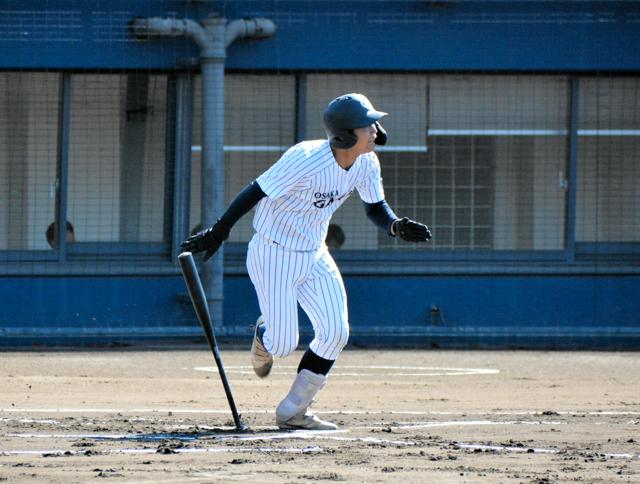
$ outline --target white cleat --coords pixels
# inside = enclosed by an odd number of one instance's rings
[[[308,412],[297,415],[285,421],[279,420],[276,416],[276,423],[279,428],[285,430],[305,429],[308,430],[337,430],[338,426],[333,423],[319,419],[318,417]]]
[[[273,357],[265,348],[262,340],[265,330],[264,321],[262,316],[257,320],[256,324],[253,341],[251,349],[251,358],[254,371],[258,377],[263,378],[269,375],[270,372],[273,365]]]

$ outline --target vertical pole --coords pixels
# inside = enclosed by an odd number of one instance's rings
[[[574,77],[570,81],[569,135],[568,146],[568,164],[567,171],[568,177],[565,219],[565,249],[567,262],[571,263],[575,261],[575,244],[577,193],[577,149],[579,117],[579,79]]]
[[[173,260],[174,260],[174,248],[176,241],[173,236],[174,230],[174,224],[173,222],[177,208],[177,203],[175,195],[176,189],[176,185],[179,181],[176,172],[177,157],[176,150],[176,139],[178,135],[177,127],[176,114],[177,109],[176,80],[177,74],[169,74],[167,77],[165,95],[165,150],[164,148],[165,160],[164,187],[163,222],[162,243],[166,245]]]
[[[66,261],[66,237],[68,178],[69,146],[70,115],[71,93],[71,75],[63,72],[60,87],[57,144],[57,181],[55,217],[57,232],[58,261],[62,263]]]
[[[307,82],[307,78],[305,74],[298,74],[295,79],[296,98],[295,99],[295,143],[298,143],[304,140],[306,136],[306,104]]]
[[[175,100],[171,100],[174,104],[175,124],[173,128],[174,137],[173,150],[171,154],[174,158],[172,203],[171,238],[171,254],[172,260],[176,260],[180,250],[179,245],[189,234],[189,218],[191,178],[192,115],[193,111],[193,80],[190,73],[181,73],[175,77]]]
[[[211,43],[201,53],[202,93],[202,185],[201,196],[202,224],[203,228],[210,227],[224,211],[224,91],[225,29],[226,19],[213,17],[202,21]],[[201,272],[205,293],[214,323],[219,327],[224,324],[223,315],[223,290],[224,252],[223,247],[202,267]]]
[[[120,171],[120,242],[138,242],[140,237],[142,194],[141,188],[143,184],[146,143],[146,131],[148,115],[149,75],[127,74],[125,102],[125,119],[121,129],[121,135],[122,139],[120,151],[121,156]]]

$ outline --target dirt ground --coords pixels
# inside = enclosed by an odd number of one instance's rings
[[[191,349],[142,348],[121,350],[0,352],[0,482],[95,482],[95,478],[108,478],[110,482],[289,482],[334,481],[357,482],[536,482],[640,482],[640,353],[573,352],[405,351],[345,350],[313,408],[317,414],[340,425],[335,432],[281,431],[274,426],[274,408],[289,388],[301,353],[277,361],[271,376],[263,381],[252,375],[248,351],[222,350],[222,356],[242,419],[251,428],[246,432],[236,432],[212,355],[206,347]]]

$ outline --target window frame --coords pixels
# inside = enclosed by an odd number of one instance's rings
[[[392,248],[383,248],[376,250],[343,250],[335,253],[335,259],[345,264],[350,274],[438,272],[476,271],[505,272],[536,269],[544,272],[585,271],[575,263],[611,263],[611,270],[616,270],[616,264],[622,264],[621,270],[630,270],[629,261],[637,261],[640,253],[640,242],[621,242],[576,241],[576,220],[577,172],[580,168],[577,153],[579,136],[609,135],[609,132],[596,133],[592,130],[580,130],[578,124],[580,79],[585,76],[568,76],[570,101],[566,131],[547,133],[551,135],[566,135],[568,145],[566,165],[567,171],[567,188],[564,250],[495,250],[491,249],[461,250],[400,251]],[[153,267],[166,269],[179,252],[179,243],[188,227],[191,139],[179,134],[191,129],[192,118],[189,103],[193,103],[193,86],[182,85],[188,94],[176,95],[176,80],[185,73],[164,73],[167,77],[166,116],[165,201],[161,242],[76,242],[72,245],[67,243],[62,230],[58,233],[58,249],[0,250],[2,273],[23,273],[25,269],[15,269],[17,263],[34,262],[29,274],[68,271],[62,266],[76,262],[121,260],[130,261],[142,257],[150,264],[148,269],[137,268],[125,270],[143,273]],[[60,92],[56,171],[58,180],[56,188],[55,219],[59,226],[64,226],[68,201],[70,115],[70,106],[72,91],[71,72],[61,71],[59,76]],[[299,72],[296,76],[296,128],[295,138],[298,142],[305,137],[304,117],[306,97],[305,75]],[[245,270],[238,261],[246,252],[246,243],[226,243],[230,272]],[[426,151],[428,147],[402,146],[386,146],[377,148],[381,153],[394,152]],[[114,269],[83,264],[81,274],[109,272]],[[265,151],[265,146],[257,146],[255,151]],[[230,150],[244,150],[244,147],[234,147]],[[192,73],[185,76],[193,81]],[[381,259],[390,264],[380,265]],[[434,131],[428,134],[445,134]],[[640,132],[630,134],[640,136]]]
[[[131,242],[108,241],[100,242],[75,242],[71,244],[67,242],[65,231],[57,231],[57,248],[37,249],[0,250],[1,259],[9,264],[24,262],[48,264],[54,262],[62,265],[68,262],[118,258],[122,257],[132,259],[142,256],[167,261],[171,259],[172,247],[176,245],[172,231],[175,215],[176,170],[184,170],[178,160],[175,131],[178,126],[186,130],[192,129],[184,121],[177,123],[175,118],[176,110],[176,98],[175,94],[176,74],[166,73],[167,79],[165,136],[166,140],[165,157],[164,196],[162,242],[145,241]],[[71,112],[71,102],[73,86],[72,79],[75,72],[59,71],[58,127],[56,153],[56,168],[54,223],[61,227],[66,225],[69,196],[69,159]],[[107,74],[127,75],[127,71]],[[91,272],[90,266],[82,273]]]

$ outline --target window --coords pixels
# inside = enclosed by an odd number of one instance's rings
[[[530,76],[462,76],[431,76],[429,84],[429,118],[428,135],[429,155],[424,158],[427,172],[433,172],[432,220],[435,244],[430,246],[436,249],[469,250],[562,250],[564,242],[566,191],[567,133],[566,129],[568,84],[564,77]],[[423,168],[416,167],[413,171],[417,180]]]
[[[302,124],[305,139],[326,138],[321,116],[328,102],[336,96],[349,92],[365,92],[377,108],[390,114],[381,121],[390,135],[388,144],[377,149],[387,198],[397,215],[411,217],[430,225],[434,234],[433,244],[409,245],[387,237],[365,217],[362,205],[357,195],[352,196],[333,217],[332,223],[339,225],[345,234],[344,250],[374,250],[380,248],[421,251],[492,250],[563,250],[565,237],[568,83],[564,76],[512,76],[385,74],[310,74],[305,77],[304,106],[296,108],[295,79],[292,75],[231,75],[226,78],[225,161],[226,204],[247,183],[269,167],[295,141],[296,109],[304,116],[297,121]],[[194,152],[192,168],[191,229],[197,228],[200,210],[199,103],[197,93],[194,120]],[[247,242],[252,234],[250,213],[232,230],[231,241]]]
[[[382,122],[389,134],[389,144],[378,148],[386,197],[396,214],[427,223],[435,236],[430,244],[411,245],[385,235],[367,219],[357,193],[331,219],[346,235],[342,250],[463,251],[559,251],[566,248],[569,82],[565,76],[503,75],[335,74],[303,75],[301,97],[296,97],[297,79],[292,75],[229,74],[225,80],[225,203],[279,158],[300,134],[306,139],[325,138],[321,115],[330,99],[347,92],[365,92],[377,108],[390,113]],[[68,159],[64,167],[68,177],[66,200],[59,200],[58,161],[62,74],[54,73],[0,72],[0,250],[19,258],[52,259],[55,251],[46,233],[55,219],[57,202],[64,204],[75,242],[67,247],[69,254],[169,254],[171,175],[167,151],[173,126],[167,115],[169,77],[147,73],[71,74]],[[640,79],[632,77],[591,77],[580,79],[577,157],[576,230],[577,252],[596,243],[636,247],[640,239]],[[196,229],[200,218],[201,114],[199,77],[195,78],[190,229]],[[230,242],[246,243],[253,233],[250,213],[232,231]]]
[[[57,140],[58,120],[59,75],[48,73],[0,73],[0,250],[51,250],[46,237],[47,226],[55,220]]]
[[[387,200],[398,214],[426,222],[432,231],[434,237],[428,247],[432,249],[491,249],[493,244],[493,167],[493,140],[488,137],[458,137],[437,136],[428,138],[429,152],[424,154],[389,153],[384,156],[382,171],[387,191]],[[379,246],[415,250],[421,246],[407,244],[379,233]]]
[[[326,138],[322,118],[324,110],[329,102],[339,95],[354,92],[364,93],[378,110],[390,113],[381,121],[389,135],[388,144],[376,149],[381,165],[385,195],[393,209],[399,214],[409,216],[417,211],[425,215],[425,205],[413,206],[418,200],[408,192],[400,193],[395,184],[405,183],[416,178],[418,170],[422,170],[427,153],[428,77],[413,74],[316,74],[308,75],[305,112],[306,139]],[[345,240],[341,250],[375,250],[379,248],[400,247],[368,220],[358,194],[354,193],[333,216],[332,223],[340,226],[344,232]],[[403,166],[401,176],[394,179],[394,166]],[[397,200],[404,206],[399,208],[390,196],[408,197]],[[424,250],[424,246],[411,245],[413,249]],[[430,224],[432,221],[422,218],[424,222]],[[412,212],[403,212],[408,206]]]
[[[630,243],[640,242],[640,80],[636,78],[593,78],[580,81],[580,104],[578,150],[576,240],[582,242]]]
[[[295,77],[290,75],[230,75],[225,76],[225,131],[224,135],[225,169],[225,207],[243,187],[252,181],[276,161],[295,142]],[[201,201],[201,126],[202,119],[201,100],[201,77],[197,75],[194,86],[194,109],[192,162],[191,166],[192,182],[189,226],[192,233],[200,227]],[[252,236],[253,211],[241,219],[236,225],[230,235],[229,242],[247,242]]]
[[[96,75],[72,75],[69,160],[68,219],[74,224],[76,237],[79,242],[109,243],[162,242],[165,201],[165,148],[166,76],[152,76],[144,74],[114,75]]]

